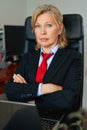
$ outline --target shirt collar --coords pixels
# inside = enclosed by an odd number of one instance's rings
[[[48,52],[50,53],[54,53],[55,54],[59,48],[58,44],[53,48],[51,48],[53,49]],[[42,46],[41,48],[41,52],[43,52]]]

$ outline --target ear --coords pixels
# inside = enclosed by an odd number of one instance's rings
[[[62,33],[64,26],[62,22],[59,26],[58,35],[60,35]]]

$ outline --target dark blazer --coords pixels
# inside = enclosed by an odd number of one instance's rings
[[[15,83],[13,82],[13,78],[10,79],[5,88],[5,91],[8,98],[8,100],[24,102],[26,102],[30,100],[35,99],[38,107],[44,110],[48,110],[48,112],[52,112],[51,111],[64,113],[65,112],[74,110],[76,107],[77,102],[81,84],[82,76],[82,64],[81,55],[77,52],[70,50],[66,48],[67,49],[59,49],[56,53],[45,75],[43,82],[44,84],[47,83],[52,83],[57,84],[63,86],[63,90],[61,91],[54,92],[49,94],[47,94],[37,97],[37,93],[38,85],[35,81],[35,77],[38,65],[39,58],[40,54],[40,50],[36,51],[35,50],[30,52],[24,56],[18,68],[15,73],[19,73],[20,74],[25,78],[28,84]]]

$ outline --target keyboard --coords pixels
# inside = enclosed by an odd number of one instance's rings
[[[50,119],[42,118],[40,119],[41,121],[42,130],[54,130],[54,127],[59,124],[59,121],[57,120]]]

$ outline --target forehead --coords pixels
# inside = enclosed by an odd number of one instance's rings
[[[53,18],[52,14],[48,13],[44,13],[42,14],[41,14],[37,17],[36,22],[36,23],[45,22],[54,22],[55,24],[54,16]]]

